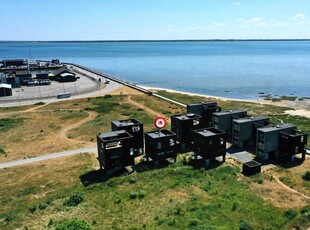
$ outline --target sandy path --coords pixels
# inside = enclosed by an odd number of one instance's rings
[[[310,200],[310,197],[302,193],[291,188],[280,181],[277,177],[273,175],[273,176],[278,183],[287,190],[288,190],[294,193],[298,194],[307,199]]]
[[[287,110],[286,109],[285,114],[287,114],[295,116],[300,116],[308,118],[310,118],[310,111],[308,110],[303,109],[300,109],[296,110]]]
[[[163,114],[155,111],[138,102],[131,100],[131,96],[129,95],[126,102],[138,108],[140,108],[144,110],[150,115],[155,118],[156,117],[160,116],[165,118],[168,119],[168,117],[165,117],[167,116]]]
[[[79,127],[85,123],[92,120],[98,115],[97,112],[91,111],[85,111],[87,112],[89,116],[86,118],[78,122],[68,126],[63,129],[59,132],[59,137],[62,138],[69,139],[70,141],[81,142],[81,141],[73,139],[70,139],[67,137],[67,133],[72,129],[78,128]]]

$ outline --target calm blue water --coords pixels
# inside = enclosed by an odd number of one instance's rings
[[[27,58],[48,60],[55,59],[81,64],[116,76],[124,80],[143,85],[168,88],[196,93],[243,99],[258,99],[258,92],[267,92],[273,95],[295,95],[301,97],[310,97],[310,41],[207,41],[203,42],[97,42],[81,43],[77,42],[67,43],[0,43],[0,59],[11,58]]]

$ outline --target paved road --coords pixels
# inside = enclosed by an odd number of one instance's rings
[[[3,163],[0,164],[0,169],[16,166],[25,164],[34,163],[39,161],[51,159],[56,158],[73,155],[76,154],[90,152],[95,152],[97,151],[97,147],[95,146],[91,147],[88,147],[75,150],[71,150],[63,152],[56,153],[30,158],[25,159],[21,160],[14,161]]]
[[[7,103],[0,103],[0,107],[8,107],[26,105],[31,105],[40,102],[49,103],[58,101],[69,100],[80,98],[82,98],[99,95],[99,94],[106,93],[113,91],[121,87],[121,85],[115,82],[110,81],[110,84],[107,84],[105,88],[92,92],[79,95],[74,95],[70,98],[64,99],[51,98],[47,99],[39,99],[23,101],[18,101]]]

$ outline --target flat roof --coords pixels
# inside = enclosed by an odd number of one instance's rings
[[[142,124],[139,120],[132,118],[134,119],[119,120],[115,120],[111,122],[117,126],[117,127],[128,126],[134,125],[138,125]]]
[[[293,124],[280,124],[282,125],[271,126],[259,128],[258,130],[264,132],[270,132],[279,130],[279,131],[290,128],[296,128],[297,126]]]
[[[241,123],[251,122],[253,121],[266,120],[270,118],[266,116],[257,116],[255,117],[246,117],[238,119],[235,119],[234,122]]]
[[[219,116],[222,115],[232,115],[240,113],[245,113],[248,111],[244,110],[230,110],[228,111],[216,112],[212,114]]]
[[[262,165],[258,162],[253,160],[246,162],[243,163],[246,165],[250,167],[260,166]]]
[[[154,139],[158,138],[167,137],[175,135],[174,133],[168,130],[164,129],[165,130],[158,130],[145,133]]]
[[[194,119],[201,118],[201,116],[191,113],[189,114],[181,114],[171,116],[174,117],[180,120],[190,120]]]
[[[204,129],[200,129],[193,131],[195,132],[206,137],[212,136],[220,134],[224,134],[224,132],[218,129],[214,128],[206,128]]]
[[[0,83],[0,88],[10,88],[11,90],[12,86],[10,84]]]
[[[207,102],[203,102],[197,103],[187,104],[187,106],[203,105],[217,105],[217,102],[211,101],[205,101]]]
[[[98,135],[101,139],[106,140],[112,140],[121,139],[125,138],[132,137],[131,135],[124,130],[117,130],[119,131],[115,131],[103,133],[99,133]]]

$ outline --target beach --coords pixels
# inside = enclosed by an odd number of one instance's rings
[[[172,93],[187,94],[185,95],[204,97],[207,99],[223,101],[228,101],[230,100],[235,101],[239,101],[255,103],[263,104],[268,105],[273,105],[281,107],[286,107],[291,108],[285,111],[286,114],[294,116],[300,116],[305,117],[310,119],[310,99],[297,100],[293,101],[285,100],[273,102],[274,101],[260,99],[258,100],[249,100],[237,99],[222,97],[215,96],[188,92],[169,89],[167,88],[149,87],[143,86],[139,86],[148,90],[156,92],[159,91],[166,91]]]

